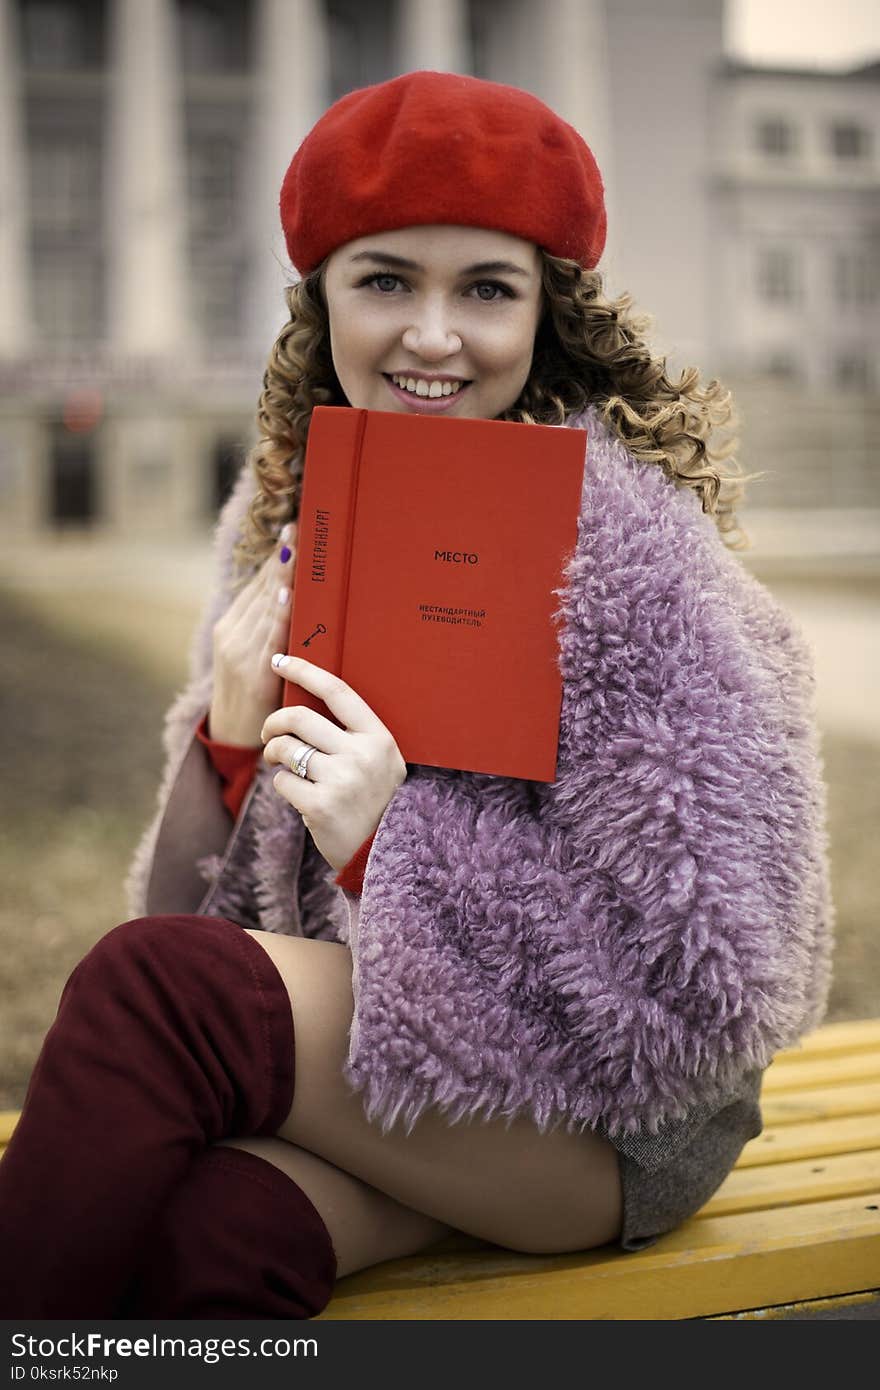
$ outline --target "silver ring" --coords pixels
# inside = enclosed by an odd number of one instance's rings
[[[310,758],[317,750],[314,746],[306,744],[303,748],[292,761],[290,769],[300,777],[305,779],[307,776],[307,768]]]

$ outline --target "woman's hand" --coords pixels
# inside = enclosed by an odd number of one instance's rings
[[[276,655],[271,667],[318,697],[345,727],[341,728],[324,716],[302,705],[276,709],[265,721],[262,732],[265,762],[281,766],[272,781],[279,794],[300,813],[321,855],[338,873],[377,827],[388,802],[407,776],[406,764],[391,733],[361,697],[345,682],[303,658]],[[305,779],[289,770],[306,743],[318,750],[310,756]]]
[[[287,645],[290,617],[290,597],[297,529],[296,523],[292,522],[283,528],[277,547],[213,627],[214,688],[208,723],[209,736],[217,742],[248,747],[258,747],[262,723],[281,698],[281,681],[270,665],[271,655]]]

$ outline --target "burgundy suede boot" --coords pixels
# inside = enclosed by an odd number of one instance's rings
[[[149,1319],[244,1318],[308,1319],[323,1310],[332,1295],[338,1266],[331,1238],[322,1217],[301,1188],[275,1165],[245,1150],[216,1145],[194,1160],[185,1179],[175,1190],[147,1244],[144,1264],[119,1309],[118,1316]]]
[[[140,1265],[148,1234],[197,1156],[219,1138],[275,1133],[290,1111],[294,1081],[294,1029],[288,992],[274,963],[252,937],[230,921],[196,916],[140,918],[114,928],[88,953],[71,974],[33,1072],[20,1119],[0,1166],[0,1317],[65,1318],[111,1316]]]

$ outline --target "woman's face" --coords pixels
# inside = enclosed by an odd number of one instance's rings
[[[333,251],[326,264],[324,286],[328,309],[333,363],[348,403],[354,407],[406,413],[440,413],[458,417],[495,419],[515,402],[528,377],[543,300],[539,252],[534,244],[503,232],[451,225],[429,225],[394,230],[357,239]],[[459,384],[453,395],[442,396],[443,383]]]

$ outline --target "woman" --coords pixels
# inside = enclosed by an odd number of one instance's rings
[[[810,655],[785,614],[724,547],[738,490],[708,436],[730,418],[727,394],[689,370],[674,384],[620,301],[605,300],[596,266],[606,237],[601,177],[582,139],[537,99],[512,87],[423,71],[347,95],[324,115],[296,153],[282,186],[281,215],[291,259],[303,277],[286,292],[290,317],[270,356],[259,413],[262,434],[216,534],[221,579],[193,648],[192,679],[169,713],[160,809],[139,850],[129,885],[135,919],[104,936],[68,980],[0,1174],[4,1314],[309,1317],[325,1306],[337,1277],[383,1259],[419,1251],[455,1229],[520,1251],[563,1252],[616,1241],[633,1250],[675,1226],[712,1195],[760,1124],[760,1075],[774,1053],[819,1021],[827,992],[830,920],[821,772],[812,717]],[[314,404],[419,412],[440,391],[449,416],[563,424],[587,430],[584,504],[560,599],[563,702],[556,782],[546,784],[406,765],[390,732],[354,690],[306,661],[283,662],[304,447]],[[280,700],[287,677],[323,698],[339,724]]]

